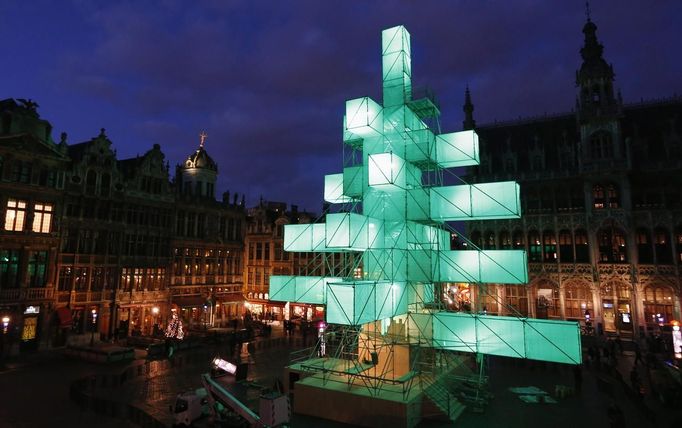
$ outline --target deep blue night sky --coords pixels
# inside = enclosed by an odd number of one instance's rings
[[[413,85],[432,87],[441,102],[443,131],[461,130],[463,93],[467,84],[471,87],[477,123],[570,111],[575,104],[575,71],[579,66],[585,10],[583,1],[513,0],[481,1],[252,1],[37,1],[7,0],[0,2],[0,98],[32,98],[40,104],[39,113],[54,125],[54,138],[66,130],[71,144],[92,138],[104,126],[121,159],[141,154],[159,142],[172,166],[184,160],[197,146],[201,129],[208,133],[206,148],[221,169],[217,192],[246,193],[249,207],[262,198],[296,204],[320,212],[323,175],[342,171],[341,125],[345,99],[369,95],[380,101],[380,30],[403,23],[412,35]],[[675,0],[600,0],[591,2],[592,19],[597,25],[606,60],[614,65],[616,83],[627,103],[682,94],[682,2]]]

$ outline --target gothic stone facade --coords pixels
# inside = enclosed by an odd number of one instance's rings
[[[578,92],[575,112],[549,117],[477,126],[473,119],[473,105],[468,91],[465,98],[465,129],[475,128],[480,138],[481,165],[469,171],[471,182],[515,180],[521,184],[522,219],[469,223],[467,233],[474,245],[486,249],[518,248],[527,250],[529,258],[530,287],[501,285],[487,287],[478,293],[476,305],[492,313],[518,313],[532,317],[583,320],[588,312],[600,332],[635,335],[656,330],[658,326],[680,318],[680,286],[682,270],[682,104],[681,98],[627,105],[613,89],[614,71],[602,58],[603,47],[596,38],[596,25],[588,20],[583,29],[585,41],[581,51],[583,62],[576,75]]]

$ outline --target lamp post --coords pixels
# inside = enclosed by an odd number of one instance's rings
[[[8,316],[3,316],[2,320],[3,330],[3,335],[7,334],[8,330],[9,323],[10,321],[10,317]]]
[[[7,338],[8,328],[10,321],[10,317],[6,315],[1,318],[2,324],[2,337],[0,338],[1,342],[0,351],[0,367],[4,367],[5,349],[5,345],[7,342]]]
[[[94,334],[96,329],[97,317],[97,310],[93,308],[91,311],[92,318],[91,319],[91,337],[90,346],[93,347],[94,345]]]
[[[158,307],[154,305],[151,309],[153,325],[152,330],[154,336],[155,336],[159,333],[160,329],[159,328],[158,315],[160,311]]]

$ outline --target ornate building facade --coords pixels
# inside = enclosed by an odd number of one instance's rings
[[[235,193],[231,201],[229,192],[223,193],[221,202],[215,199],[214,191],[219,167],[208,154],[204,146],[205,137],[202,133],[200,146],[187,159],[183,165],[176,166],[175,189],[174,229],[172,244],[172,260],[171,282],[172,300],[190,325],[215,326],[225,325],[228,320],[242,315],[244,301],[242,292],[245,216],[244,201]]]
[[[583,320],[589,314],[598,332],[639,335],[680,317],[680,291],[682,268],[682,212],[680,184],[682,180],[682,97],[627,105],[615,89],[613,67],[605,61],[594,23],[589,18],[583,29],[584,43],[581,49],[582,64],[576,74],[577,97],[575,112],[548,117],[476,126],[470,94],[465,94],[463,129],[475,129],[479,135],[481,164],[469,171],[470,182],[516,180],[521,184],[522,219],[468,223],[466,232],[472,244],[483,249],[527,249],[529,261],[530,287],[499,285],[483,288],[473,298],[476,309],[493,313],[518,314],[532,317]]]
[[[199,148],[177,169],[174,181],[169,179],[169,167],[160,146],[156,144],[142,156],[119,160],[105,131],[88,141],[69,145],[65,133],[58,144],[51,139],[51,124],[40,118],[32,101],[0,100],[0,201],[4,223],[0,236],[0,321],[7,320],[1,340],[15,351],[62,344],[82,340],[132,334],[151,334],[164,325],[171,310],[179,311],[190,326],[215,326],[241,314],[243,305],[242,284],[243,226],[245,222],[244,202],[230,201],[228,193],[218,202],[214,196],[218,167],[204,149],[204,134]]]
[[[0,100],[0,205],[2,212],[3,225],[0,231],[0,319],[2,330],[0,337],[3,353],[11,346],[25,350],[36,349],[39,339],[48,329],[55,306],[55,288],[57,277],[56,261],[59,251],[60,212],[64,208],[63,193],[69,161],[64,143],[55,144],[51,136],[51,125],[39,117],[35,103],[29,100]]]

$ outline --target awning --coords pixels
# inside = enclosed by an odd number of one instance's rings
[[[286,302],[276,301],[272,301],[264,299],[254,298],[244,298],[244,301],[253,304],[261,305],[265,305],[273,307],[284,307],[286,304]]]
[[[240,302],[242,302],[246,300],[242,294],[236,293],[232,293],[228,294],[220,294],[215,297],[215,300],[219,303]]]
[[[172,303],[177,305],[177,306],[182,308],[193,307],[201,307],[205,304],[207,304],[206,298],[202,296],[179,296],[172,298]]]
[[[66,328],[71,327],[73,323],[72,314],[70,308],[66,307],[61,307],[56,310],[59,321],[59,326],[62,328]]]

